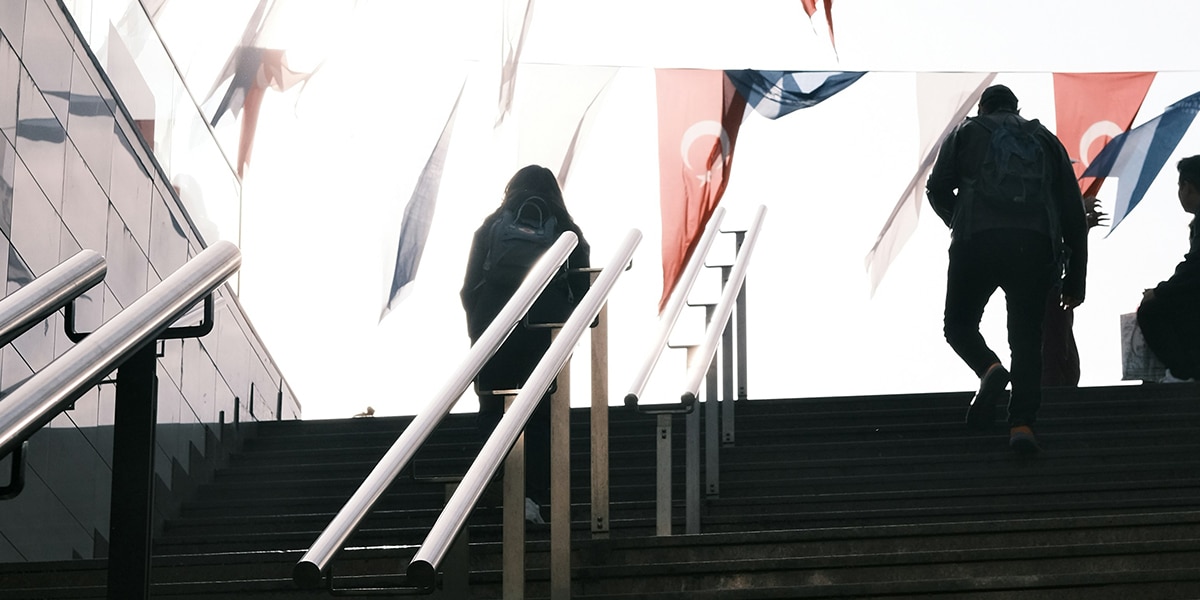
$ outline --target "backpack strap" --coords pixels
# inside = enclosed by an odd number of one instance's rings
[[[544,200],[538,196],[530,196],[521,203],[515,214],[515,220],[520,223],[529,224],[540,228],[545,221],[546,216],[544,206]]]

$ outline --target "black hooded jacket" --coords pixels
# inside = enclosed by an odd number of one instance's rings
[[[952,245],[969,239],[972,233],[990,229],[1021,229],[1037,231],[1050,237],[1053,247],[1065,260],[1065,273],[1063,279],[1063,294],[1080,300],[1084,300],[1087,259],[1087,230],[1086,215],[1079,187],[1066,151],[1057,137],[1039,124],[1038,129],[1051,171],[1051,195],[1056,201],[1052,211],[1034,218],[1024,215],[1011,215],[990,207],[986,203],[967,201],[962,191],[977,179],[991,139],[991,130],[979,121],[987,120],[993,127],[1006,118],[1027,122],[1012,110],[1001,109],[984,115],[967,119],[949,134],[942,146],[926,186],[927,195],[934,212],[952,229]]]
[[[486,218],[474,234],[460,297],[465,311],[470,339],[474,343],[516,291],[516,287],[499,285],[484,278],[483,264],[490,244],[492,227],[501,217],[501,212],[531,195],[537,195],[544,199],[562,231],[573,231],[578,237],[578,244],[569,257],[567,265],[568,269],[582,269],[590,266],[590,248],[580,229],[568,212],[556,179],[551,170],[535,165],[530,165],[519,170],[506,186],[504,199],[499,207]],[[568,294],[565,289],[556,289],[552,282],[531,311],[530,317],[537,322],[539,313],[545,311],[547,306],[562,302]],[[589,276],[584,272],[569,275],[566,285],[570,287],[570,296],[576,304],[587,291],[590,285]],[[546,347],[549,347],[549,331],[541,330],[546,333]]]

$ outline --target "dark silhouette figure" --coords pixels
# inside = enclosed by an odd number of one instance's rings
[[[1087,255],[1085,215],[1081,196],[1067,153],[1056,137],[1037,122],[1019,116],[1017,96],[1004,85],[993,85],[983,92],[976,117],[966,119],[945,139],[927,185],[927,195],[934,210],[951,229],[944,321],[945,340],[982,381],[967,413],[967,425],[982,430],[994,424],[997,403],[1011,379],[1012,387],[1008,410],[1011,448],[1021,453],[1036,452],[1041,449],[1032,430],[1041,403],[1042,327],[1047,295],[1058,280],[1062,278],[1061,307],[1074,308],[1084,300]],[[979,326],[986,304],[997,288],[1005,290],[1008,337],[1011,354],[1011,375],[980,334]],[[1024,171],[1015,177],[1024,190],[1019,194],[1011,193],[1010,161],[1028,161]],[[1000,151],[1016,146],[1011,156]]]
[[[1200,313],[1197,309],[1200,304],[1200,236],[1197,221],[1194,217],[1189,226],[1189,250],[1170,278],[1145,291],[1137,313],[1138,323],[1148,346],[1168,369],[1168,375],[1175,379],[1184,380],[1200,378]],[[1200,213],[1200,155],[1184,158],[1178,162],[1178,199],[1184,211],[1194,216]]]
[[[1043,339],[1042,352],[1043,358],[1042,387],[1077,387],[1081,376],[1080,358],[1073,331],[1073,308],[1063,306],[1061,301],[1062,289],[1060,280],[1047,296],[1043,329]],[[1099,202],[1096,197],[1088,196],[1083,198],[1086,215],[1086,219],[1089,230],[1107,220],[1107,214],[1101,211]]]
[[[490,277],[484,266],[493,242],[492,229],[501,221],[505,210],[515,210],[530,196],[540,197],[556,223],[559,232],[572,231],[579,237],[579,243],[568,259],[567,269],[589,268],[590,251],[581,231],[568,212],[555,176],[549,169],[534,164],[519,170],[507,184],[501,206],[485,219],[474,235],[460,297],[465,311],[470,340],[475,343],[515,292],[521,282]],[[482,439],[486,439],[503,415],[503,396],[488,394],[492,390],[511,390],[521,388],[551,344],[551,331],[547,328],[531,328],[519,323],[497,352],[482,368],[476,379],[480,405],[476,426]],[[525,431],[526,471],[526,520],[541,523],[540,507],[549,503],[550,473],[550,396],[557,384],[552,384],[528,422]],[[533,323],[561,323],[587,291],[589,282],[587,273],[574,273],[550,283],[531,310],[526,321]]]

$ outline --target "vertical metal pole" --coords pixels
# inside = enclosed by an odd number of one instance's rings
[[[732,427],[734,392],[734,318],[731,317],[725,324],[722,335],[721,353],[722,357],[721,368],[721,389],[722,425],[721,430],[722,434],[721,443],[730,444],[732,440]],[[732,267],[722,267],[722,290],[727,284]],[[713,441],[716,441],[716,432],[714,427]],[[709,494],[716,494],[711,489]]]
[[[706,378],[706,392],[705,396],[706,418],[705,451],[705,489],[707,497],[715,497],[719,495],[719,487],[720,459],[719,455],[720,443],[719,437],[721,403],[718,394],[718,371],[716,357],[710,362]],[[722,356],[723,364],[728,360],[731,335],[728,321],[723,336]],[[727,282],[730,267],[722,267],[723,279],[723,287]],[[733,368],[729,368],[723,372],[727,381]],[[709,310],[715,311],[715,306]]]
[[[658,414],[657,419],[657,467],[656,490],[656,536],[671,536],[672,491],[671,487],[672,463],[671,449],[672,427],[672,414]]]
[[[609,537],[610,526],[609,505],[609,419],[608,396],[608,339],[607,304],[599,312],[597,326],[591,329],[591,406],[590,417],[591,439],[591,530],[593,539],[604,539]]]
[[[685,513],[685,533],[690,534],[699,534],[700,460],[700,409],[696,408],[685,415],[686,426]]]
[[[747,316],[746,293],[746,282],[744,278],[735,303],[736,334],[737,384],[737,400],[747,400]],[[728,402],[725,411],[723,422],[723,436],[722,440],[725,445],[735,445],[735,402]],[[736,232],[736,244],[739,252],[745,237],[745,232]]]
[[[524,519],[525,471],[524,432],[516,440],[505,461],[503,481],[502,536],[502,599],[507,600],[524,600],[524,587],[525,523]],[[515,396],[505,396],[504,401],[506,411],[510,408]]]
[[[144,600],[149,599],[152,540],[154,453],[157,402],[156,345],[152,342],[144,345],[118,368],[116,389],[110,524],[110,540],[107,588],[108,600]]]
[[[571,588],[570,562],[571,558],[570,535],[571,528],[570,513],[571,508],[570,487],[570,360],[568,359],[557,377],[557,388],[551,399],[551,433],[550,448],[551,452],[550,561],[550,584],[552,600],[569,600]],[[556,338],[560,330],[555,328],[552,335]]]
[[[469,527],[464,527],[449,549],[443,562],[443,572],[442,587],[437,594],[439,598],[467,598],[469,594]],[[448,502],[458,486],[458,482],[446,483],[445,492],[445,497]]]

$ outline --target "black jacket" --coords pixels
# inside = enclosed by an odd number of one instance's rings
[[[1194,218],[1189,227],[1190,235],[1189,249],[1182,262],[1178,264],[1172,276],[1168,279],[1158,284],[1154,289],[1155,296],[1165,300],[1178,298],[1189,295],[1200,295],[1200,235],[1198,235],[1198,222]]]
[[[500,219],[501,213],[512,200],[511,195],[499,208],[486,218],[474,234],[460,298],[466,314],[468,333],[473,344],[477,340],[515,292],[517,288],[497,285],[484,279],[483,265],[491,239],[490,233],[493,225]],[[560,196],[547,194],[550,206],[563,231],[573,231],[579,238],[578,244],[569,257],[567,264],[568,270],[590,268],[590,248],[580,229],[568,213]],[[574,273],[567,278],[571,296],[576,304],[585,295],[590,286],[590,276],[585,273]],[[556,290],[553,285],[546,290],[530,313],[531,319],[538,320],[538,315],[545,307],[561,300],[554,295],[566,296],[565,290]]]
[[[1087,259],[1087,222],[1080,190],[1066,151],[1054,135],[1039,124],[1038,129],[1051,171],[1051,196],[1057,201],[1050,212],[1033,217],[1004,213],[982,202],[967,202],[960,192],[977,179],[991,139],[991,131],[978,121],[985,120],[996,124],[1005,119],[1026,120],[1012,111],[1000,110],[989,114],[967,119],[948,135],[942,146],[926,186],[927,196],[934,211],[952,229],[952,244],[964,241],[976,232],[991,229],[1021,229],[1037,231],[1049,237],[1056,252],[1064,258],[1063,294],[1084,300]]]

